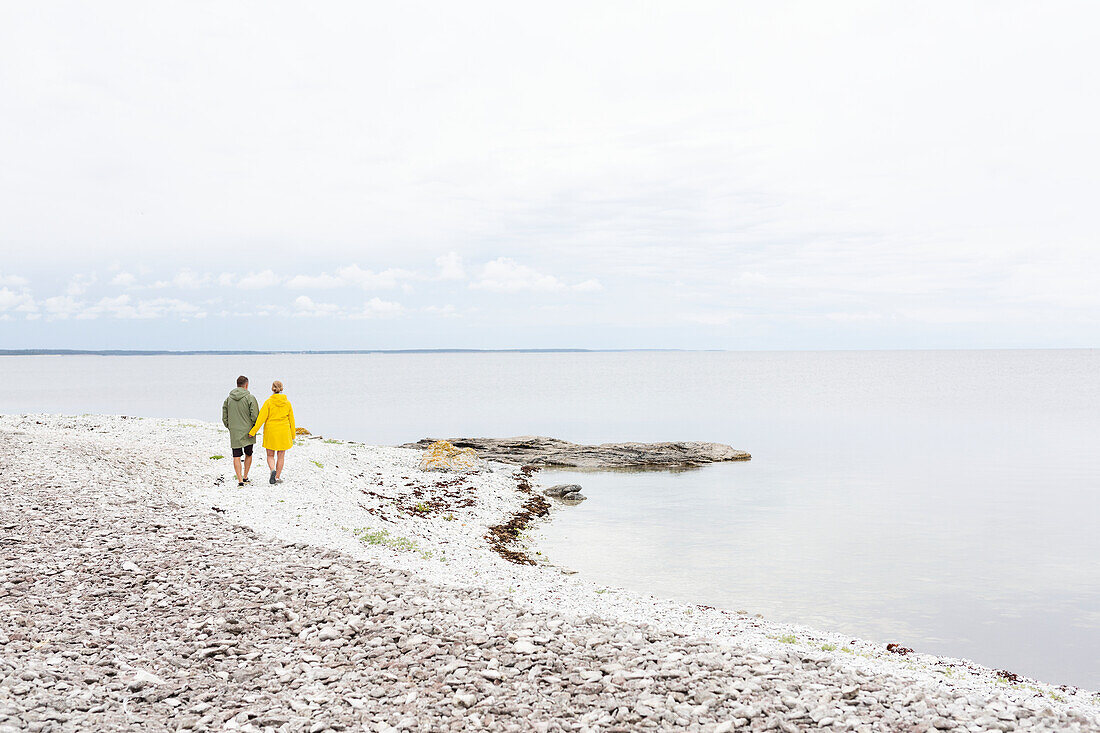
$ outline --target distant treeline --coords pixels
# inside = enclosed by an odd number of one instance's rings
[[[0,356],[53,355],[63,356],[69,355],[131,356],[158,355],[260,355],[305,354],[319,355],[332,354],[406,354],[465,353],[580,353],[603,352],[647,351],[651,349],[591,349],[569,348],[547,348],[543,349],[402,349],[338,350],[278,350],[260,351],[238,350],[188,350],[184,351],[164,350],[89,350],[67,349],[0,349]]]

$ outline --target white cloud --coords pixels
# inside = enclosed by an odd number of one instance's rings
[[[97,313],[101,313],[113,316],[117,318],[131,318],[136,317],[136,310],[131,304],[131,297],[126,294],[114,297],[107,297],[103,298],[93,307]]]
[[[192,316],[199,317],[203,315],[200,306],[177,299],[162,298],[138,302],[137,310],[141,317],[157,317],[172,316],[183,317]]]
[[[131,286],[137,281],[133,274],[124,271],[118,273],[111,279],[111,285],[127,287]]]
[[[330,289],[344,287],[357,287],[365,290],[392,289],[401,284],[407,286],[407,281],[419,277],[416,273],[408,270],[392,268],[379,272],[361,268],[357,263],[338,268],[335,275],[324,273],[315,276],[309,275],[297,275],[287,280],[286,284],[288,288],[299,290],[310,289]]]
[[[540,273],[529,267],[518,263],[512,259],[502,257],[487,263],[482,268],[479,280],[470,284],[471,288],[496,292],[515,293],[523,291],[548,292],[563,290],[568,287],[554,276]]]
[[[392,268],[376,273],[370,270],[365,270],[355,264],[338,269],[338,276],[350,284],[354,285],[366,290],[379,289],[391,289],[397,286],[400,281],[415,277],[415,273],[405,270]]]
[[[97,279],[94,273],[92,274],[77,274],[72,277],[66,289],[66,295],[75,297],[84,294],[88,289]]]
[[[29,281],[24,277],[13,275],[5,275],[0,271],[0,286],[23,287],[29,284]]]
[[[375,297],[365,302],[361,310],[349,313],[347,317],[354,318],[388,318],[397,316],[402,314],[404,310],[403,306],[399,303],[388,301],[384,301],[377,297]]]
[[[762,284],[766,284],[770,281],[768,277],[759,272],[750,272],[746,271],[741,273],[734,281],[735,285],[739,283]]]
[[[105,297],[90,306],[69,296],[59,296],[46,299],[43,304],[47,320],[74,318],[78,320],[92,320],[103,317],[125,320],[145,320],[170,317],[185,319],[192,317],[200,318],[206,315],[199,306],[182,300],[170,298],[158,298],[146,300],[135,300],[128,293],[113,297]]]
[[[340,313],[341,309],[339,305],[328,303],[317,303],[307,296],[303,295],[297,297],[294,302],[296,316],[331,316]]]
[[[84,309],[84,302],[78,301],[70,295],[64,296],[56,296],[47,298],[42,302],[42,306],[48,319],[52,320],[57,319],[63,320],[78,314]]]
[[[604,290],[602,284],[596,279],[590,279],[572,286],[572,290],[580,292],[596,292]]]
[[[217,279],[219,286],[228,287],[233,285],[236,280],[236,275],[233,273],[221,273]]]
[[[173,278],[172,283],[175,287],[183,289],[195,289],[209,285],[213,279],[210,274],[199,274],[189,270],[183,270]]]
[[[442,280],[460,280],[465,278],[465,269],[460,255],[455,252],[450,252],[446,254],[436,258],[435,263],[439,269],[438,278]]]
[[[133,318],[157,318],[170,316],[183,317],[203,315],[200,307],[194,304],[177,299],[167,298],[160,298],[144,301],[140,301],[136,304]]]
[[[281,277],[275,274],[271,269],[256,273],[251,273],[241,278],[236,286],[243,289],[260,289],[274,286],[281,281]]]
[[[173,287],[179,289],[196,289],[208,286],[215,282],[215,278],[209,273],[198,273],[189,269],[184,269],[170,280],[158,280],[148,287],[152,289],[165,289]],[[128,284],[133,282],[134,278],[127,273],[123,273],[119,276],[116,276],[115,280],[123,279],[122,284]],[[218,280],[219,282],[228,276],[224,273]],[[267,287],[261,284],[254,287]],[[236,276],[228,275],[230,279]],[[260,276],[265,274],[260,272]]]
[[[459,317],[455,307],[450,304],[442,306],[428,306],[423,309],[426,312],[445,318],[452,318]]]
[[[297,275],[289,279],[286,284],[288,288],[297,290],[310,289],[328,289],[340,287],[347,284],[342,278],[332,276],[326,273],[315,276],[303,275]]]
[[[569,290],[580,292],[595,292],[603,289],[602,283],[595,279],[590,279],[571,286],[552,275],[541,273],[530,267],[519,263],[510,258],[501,257],[485,264],[482,268],[478,280],[470,284],[470,288],[505,293],[532,292],[555,292]]]
[[[5,287],[0,287],[0,311],[5,311],[12,310],[20,312],[35,312],[37,307],[33,298],[27,291],[17,292]]]

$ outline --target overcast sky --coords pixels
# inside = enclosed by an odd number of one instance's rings
[[[750,349],[1100,346],[1100,95],[1098,87],[1100,6],[1093,2],[842,2],[274,3],[6,3],[0,15],[0,347],[191,348],[628,347]]]

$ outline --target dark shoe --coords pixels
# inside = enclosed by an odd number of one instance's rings
[[[243,481],[239,481],[238,483],[238,487],[243,487],[245,486],[245,482]]]
[[[251,478],[249,478],[247,477],[243,479],[243,483],[246,484],[251,484]]]
[[[269,483],[273,485],[276,483],[276,471],[272,470],[270,473]]]

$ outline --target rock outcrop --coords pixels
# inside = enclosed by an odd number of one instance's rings
[[[481,458],[512,464],[570,467],[594,469],[613,468],[677,468],[697,466],[717,462],[750,460],[750,454],[719,443],[691,441],[650,443],[608,443],[597,445],[584,445],[542,436],[520,436],[509,438],[451,438],[446,440],[458,448],[473,448]],[[438,439],[426,438],[400,447],[425,449]]]

